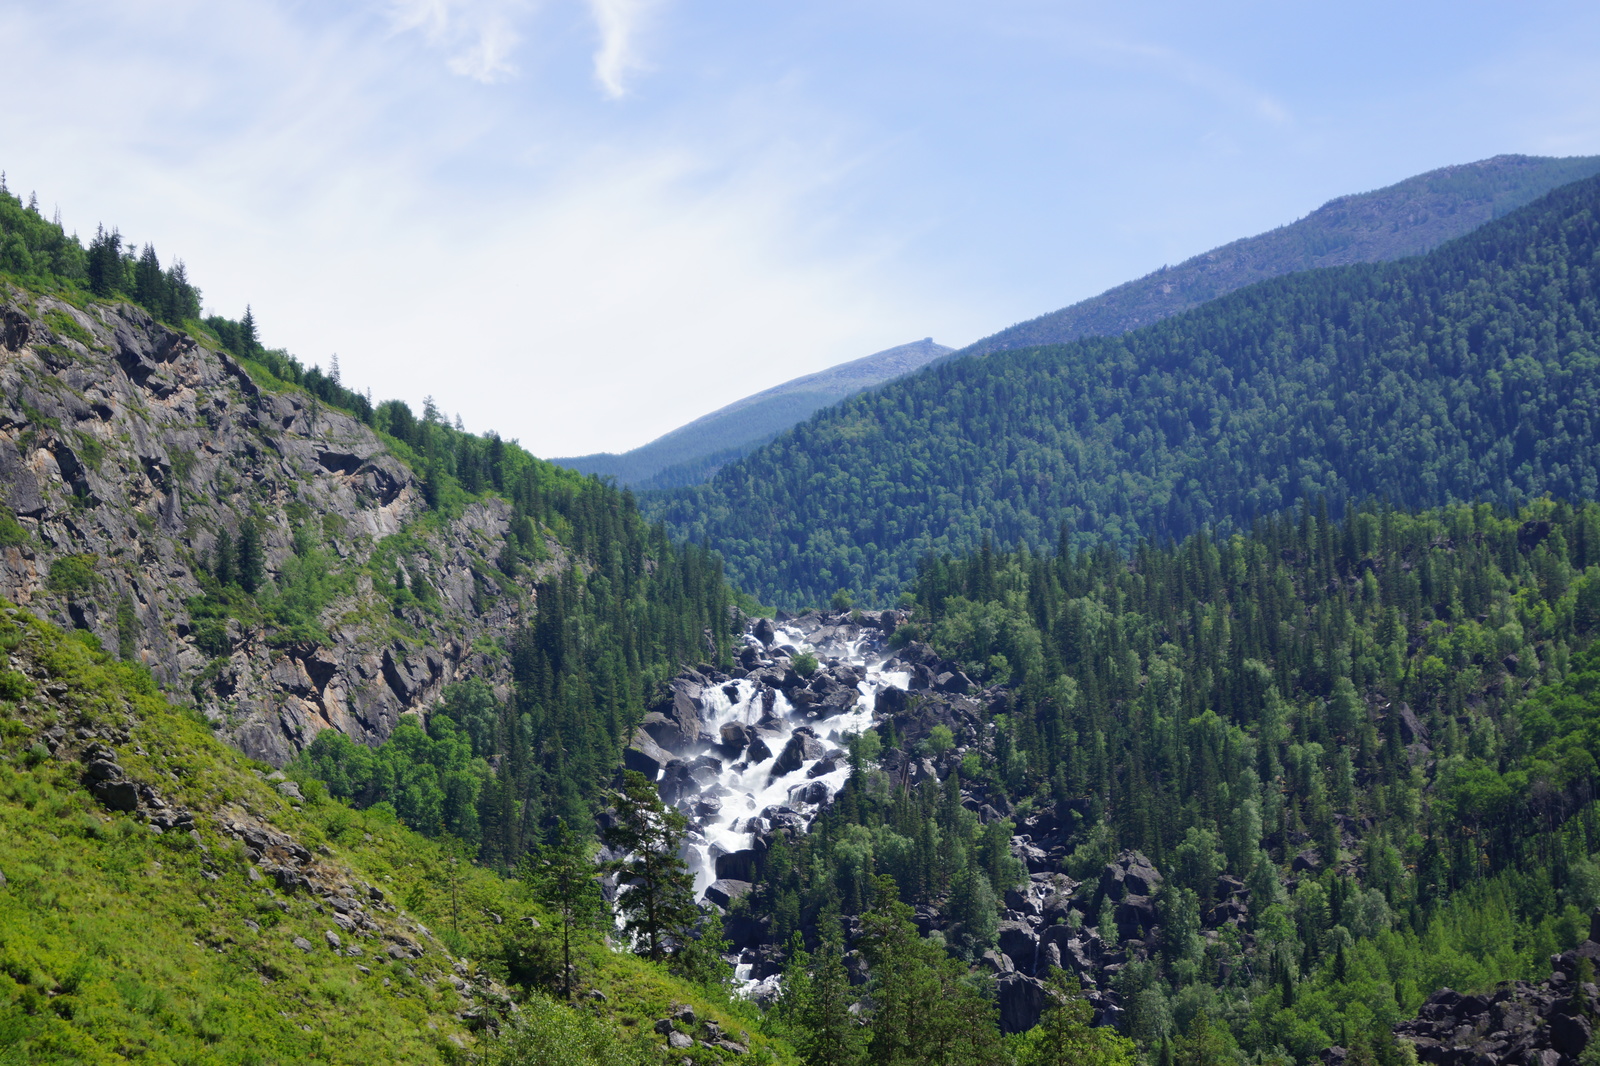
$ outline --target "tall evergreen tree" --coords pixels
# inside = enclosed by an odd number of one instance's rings
[[[604,841],[621,855],[610,866],[618,876],[619,893],[616,906],[623,918],[623,929],[632,939],[638,952],[655,961],[662,961],[689,937],[700,915],[693,899],[693,877],[678,855],[687,821],[682,812],[663,804],[653,783],[641,773],[625,770],[622,789],[612,793],[613,821],[604,831]]]
[[[873,1066],[988,1066],[1006,1061],[993,1004],[965,982],[966,968],[946,954],[943,947],[920,937],[912,920],[912,908],[900,901],[894,878],[882,875],[876,879],[874,905],[862,917],[862,946],[871,967],[872,1032],[867,1060]]]
[[[241,524],[236,546],[236,578],[241,588],[250,593],[255,593],[265,581],[265,561],[260,531],[254,519],[247,518]]]
[[[574,939],[592,931],[604,920],[606,910],[597,879],[598,871],[594,862],[590,842],[561,819],[557,825],[554,840],[525,858],[520,870],[521,879],[556,916],[561,926],[564,997],[570,1002],[573,996],[574,970],[572,959],[572,944]]]
[[[815,954],[806,952],[799,933],[792,937],[782,983],[781,997],[775,1009],[777,1017],[801,1054],[807,1066],[857,1066],[863,1061],[868,1033],[850,1009],[853,1002],[836,923],[826,923],[821,945]]]

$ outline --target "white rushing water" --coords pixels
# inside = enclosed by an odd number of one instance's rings
[[[767,748],[752,759],[746,750],[729,759],[726,748],[706,743],[679,756],[696,767],[692,772],[702,788],[677,803],[690,819],[684,857],[694,874],[697,899],[716,881],[716,856],[752,849],[757,833],[769,832],[776,822],[808,827],[812,818],[844,785],[849,776],[848,737],[872,728],[878,693],[887,687],[907,688],[909,672],[883,670],[886,653],[879,630],[862,628],[852,640],[833,636],[813,647],[806,633],[790,625],[779,625],[771,652],[752,636],[745,637],[766,666],[782,660],[776,648],[787,644],[800,652],[811,652],[825,668],[840,663],[860,670],[857,705],[845,712],[823,717],[815,707],[795,708],[781,691],[769,690],[750,678],[707,687],[702,694],[704,730],[714,737],[721,736],[724,725],[739,724]],[[813,731],[824,753],[819,757],[807,758],[785,772],[776,765],[797,729],[805,725]],[[819,764],[837,755],[836,766],[812,777]]]

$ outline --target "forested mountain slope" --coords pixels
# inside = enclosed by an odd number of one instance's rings
[[[468,749],[451,773],[407,781],[412,825],[481,840],[458,819],[491,790],[493,855],[510,864],[525,848],[524,833],[555,813],[585,821],[654,685],[684,664],[727,657],[732,594],[714,557],[680,548],[643,520],[625,493],[535,459],[514,444],[452,428],[430,405],[419,417],[401,402],[371,403],[332,376],[260,345],[252,318],[195,320],[198,295],[178,268],[163,270],[149,247],[135,256],[103,231],[88,251],[8,195],[0,195],[0,246],[32,250],[7,261],[34,271],[0,275],[0,593],[60,625],[85,630],[122,659],[146,665],[169,694],[193,704],[246,753],[282,765],[328,727],[370,745],[410,722],[415,732],[471,722],[481,740],[499,735],[494,768]]]
[[[1469,164],[1441,168],[1372,192],[1339,197],[1296,222],[1253,237],[1241,239],[1070,306],[1011,327],[964,348],[961,355],[1068,342],[1086,336],[1112,336],[1143,326],[1251,284],[1297,271],[1367,262],[1388,261],[1425,252],[1526,204],[1557,187],[1595,174],[1600,168],[1600,157],[1559,158],[1499,156]]]
[[[910,584],[920,558],[975,547],[987,536],[1000,544],[1052,545],[1062,528],[1128,545],[1142,534],[1176,538],[1207,524],[1224,529],[1323,496],[1337,515],[1347,501],[1383,497],[1408,507],[1477,499],[1514,503],[1542,494],[1593,499],[1600,481],[1596,260],[1600,252],[1600,180],[1587,178],[1424,256],[1395,263],[1313,271],[1262,283],[1123,337],[948,362],[831,409],[720,472],[710,484],[653,498],[648,505],[676,531],[722,552],[732,577],[767,602],[819,601],[842,587],[874,600],[891,599]]]
[[[1469,505],[1417,515],[1372,506],[1335,525],[1311,509],[1259,523],[1249,535],[1195,536],[1176,546],[975,554],[929,562],[918,577],[912,620],[895,631],[898,664],[913,673],[903,704],[856,744],[851,781],[803,838],[774,833],[739,927],[780,945],[796,933],[835,940],[792,966],[819,978],[828,958],[858,947],[874,964],[872,989],[938,985],[909,948],[891,960],[876,940],[897,899],[913,909],[917,927],[996,982],[988,1023],[1014,1032],[1035,1024],[1052,975],[1065,968],[1104,1021],[1137,1040],[1149,1063],[1322,1062],[1329,1046],[1346,1046],[1355,1062],[1407,1062],[1390,1031],[1433,999],[1422,1023],[1403,1028],[1427,1062],[1578,1062],[1596,1012],[1590,914],[1600,899],[1600,808],[1595,804],[1600,678],[1600,506],[1539,502],[1514,515]],[[982,1025],[983,1009],[947,988],[951,1009]],[[956,663],[984,688],[950,695]],[[1549,985],[1494,990],[1499,982],[1545,980]],[[1001,1055],[929,1059],[991,1063]]]
[[[739,457],[830,404],[903,375],[954,351],[927,339],[886,350],[783,383],[720,408],[627,453],[552,459],[552,463],[584,473],[613,477],[621,484],[640,489],[662,489],[702,483],[724,464]]]

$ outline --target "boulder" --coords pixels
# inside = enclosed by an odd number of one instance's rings
[[[980,963],[989,970],[992,974],[997,975],[1014,972],[1015,968],[1010,958],[1003,953],[991,949],[985,951],[981,957]]]
[[[750,733],[746,726],[741,723],[734,722],[725,724],[720,728],[720,738],[723,749],[735,757],[749,745],[750,739]]]
[[[807,784],[794,787],[790,791],[791,802],[817,806],[825,805],[830,800],[830,793],[825,783],[814,780]]]
[[[773,752],[768,742],[768,738],[775,738],[775,734],[765,730],[755,729],[748,732],[749,740],[745,758],[752,764],[758,764],[773,758]]]
[[[1404,744],[1409,745],[1416,743],[1426,744],[1429,736],[1427,727],[1421,723],[1418,717],[1409,705],[1401,702],[1393,712],[1397,715],[1400,734]]]
[[[1004,897],[1004,902],[1007,909],[1021,914],[1025,916],[1038,916],[1042,913],[1039,902],[1033,893],[1031,882],[1021,885],[1006,889]]]
[[[136,786],[131,782],[120,780],[97,781],[90,786],[92,792],[99,801],[110,810],[130,813],[138,809],[138,792]]]
[[[817,778],[833,772],[841,767],[848,764],[848,755],[841,751],[834,751],[823,757],[807,771],[807,778]]]
[[[715,872],[718,879],[737,882],[755,882],[757,875],[759,855],[755,849],[744,849],[719,855],[715,858]]]
[[[1319,850],[1315,847],[1308,847],[1297,854],[1291,864],[1292,870],[1296,873],[1307,873],[1314,874],[1322,868],[1323,862]]]
[[[668,804],[675,804],[699,792],[702,786],[694,776],[687,764],[677,759],[666,766],[657,783],[657,790],[662,801]]]
[[[1564,1055],[1576,1059],[1589,1044],[1593,1034],[1592,1024],[1585,1018],[1568,1016],[1564,1014],[1556,1014],[1550,1020],[1550,1043],[1553,1048]]]
[[[813,735],[797,730],[790,738],[774,764],[772,772],[774,777],[786,775],[800,769],[804,763],[820,758],[827,752],[821,742]]]
[[[762,618],[757,620],[752,629],[752,635],[765,646],[770,648],[776,639],[776,629],[771,619]]]
[[[729,908],[734,901],[752,890],[753,885],[750,881],[729,879],[719,879],[706,889],[705,894],[706,899],[724,908]]]
[[[641,728],[636,731],[631,744],[624,752],[623,757],[624,767],[644,774],[653,781],[661,770],[673,759],[672,755],[655,742],[653,738]]]
[[[1043,982],[1020,973],[1006,973],[997,978],[995,984],[1000,1013],[1001,1031],[1007,1034],[1025,1032],[1037,1024],[1045,1003],[1046,995]]]
[[[1102,873],[1099,887],[1102,894],[1119,903],[1127,893],[1142,896],[1154,895],[1163,881],[1163,877],[1147,857],[1135,850],[1121,852],[1116,861],[1106,865]]]
[[[651,706],[646,717],[646,727],[661,746],[673,751],[680,751],[699,743],[703,727],[701,693],[701,675],[687,671],[670,681],[670,696]]]
[[[909,707],[910,699],[907,690],[891,686],[880,690],[876,695],[875,710],[879,713],[885,715],[897,715],[902,713]]]
[[[1037,934],[1029,924],[1023,921],[1008,920],[1000,923],[996,941],[1001,951],[1009,957],[1017,970],[1030,973],[1033,971],[1039,938]]]
[[[1151,897],[1128,893],[1115,909],[1115,917],[1121,938],[1125,940],[1143,937],[1147,933],[1154,928],[1158,920],[1156,908]]]

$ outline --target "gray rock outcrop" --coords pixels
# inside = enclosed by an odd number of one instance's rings
[[[106,649],[145,664],[169,695],[195,704],[237,748],[275,765],[290,759],[324,729],[336,728],[364,744],[384,740],[405,714],[424,717],[446,684],[469,674],[484,676],[504,691],[510,676],[503,655],[473,647],[479,637],[515,626],[532,603],[532,573],[513,583],[491,569],[511,519],[510,506],[495,498],[473,503],[454,521],[417,526],[426,509],[419,480],[367,425],[297,390],[264,387],[240,363],[128,305],[75,307],[64,300],[0,288],[0,496],[26,536],[0,550],[0,595],[59,625],[90,631]],[[259,527],[268,580],[277,580],[296,553],[296,537],[322,546],[345,586],[316,619],[327,640],[291,640],[260,625],[192,618],[189,606],[203,594],[202,573],[223,534],[235,539],[247,520]],[[368,568],[382,540],[404,530],[412,535],[402,559],[411,581],[428,583],[430,610],[394,606]]]

